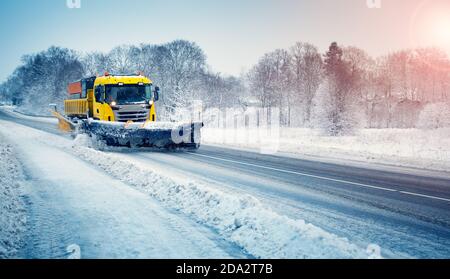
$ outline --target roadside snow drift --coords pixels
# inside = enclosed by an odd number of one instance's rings
[[[53,117],[35,116],[27,115],[23,113],[16,110],[16,107],[5,107],[5,106],[0,108],[3,112],[8,114],[14,117],[27,120],[35,121],[39,121],[45,123],[57,124],[59,120]]]
[[[346,239],[327,232],[320,228],[301,220],[294,220],[276,213],[261,204],[256,198],[246,195],[245,196],[224,192],[194,181],[178,181],[170,177],[170,174],[161,174],[149,166],[144,166],[132,160],[125,160],[118,154],[99,151],[86,146],[90,144],[90,138],[81,135],[74,141],[22,126],[16,127],[12,124],[7,126],[15,136],[38,142],[63,150],[76,156],[124,183],[152,196],[168,209],[175,209],[194,219],[199,223],[212,228],[226,240],[235,243],[248,253],[258,258],[367,258],[366,250],[353,244]]]
[[[151,195],[168,207],[176,209],[193,217],[199,222],[216,229],[224,238],[237,244],[255,257],[268,258],[363,258],[367,256],[363,250],[352,244],[348,240],[329,233],[311,224],[307,224],[302,220],[293,220],[277,214],[261,205],[259,201],[251,196],[237,196],[222,192],[204,185],[193,182],[177,182],[168,177],[163,177],[151,169],[121,158],[111,153],[106,153],[75,144],[71,150],[81,158],[96,165],[114,177]],[[76,143],[89,142],[89,140],[77,138]]]
[[[15,158],[12,146],[6,143],[4,138],[0,134],[0,220],[0,258],[13,258],[17,257],[18,250],[23,246],[23,235],[25,230],[26,216],[24,203],[21,198],[23,177],[19,163]]]

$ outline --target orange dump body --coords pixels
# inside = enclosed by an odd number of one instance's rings
[[[81,94],[82,90],[82,86],[81,81],[76,81],[78,82],[71,83],[69,84],[67,89],[69,94],[71,95],[76,94]]]

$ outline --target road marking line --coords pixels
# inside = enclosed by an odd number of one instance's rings
[[[450,199],[443,198],[410,192],[397,190],[383,187],[376,186],[360,183],[330,178],[294,171],[285,170],[271,167],[248,163],[227,159],[206,155],[190,152],[186,153],[196,156],[209,158],[222,161],[234,163],[243,165],[256,167],[258,168],[272,170],[285,173],[293,174],[324,180],[342,183],[359,186],[369,188],[381,190],[391,192],[396,192],[404,194],[416,196],[433,199],[441,200],[445,201],[450,202]]]
[[[265,169],[273,170],[286,173],[295,174],[303,176],[315,178],[325,180],[349,184],[360,186],[377,189],[387,191],[393,192],[397,192],[397,190],[381,187],[364,184],[360,183],[347,181],[343,180],[330,178],[304,173],[293,171],[286,170],[270,167],[253,164],[226,159],[210,156],[201,154],[191,153],[190,154],[198,156],[210,158],[218,160],[230,162],[245,165],[252,166]]]
[[[450,202],[450,199],[443,198],[432,196],[421,194],[415,193],[404,191],[398,191],[401,193],[409,195],[424,197],[432,199],[442,200],[445,201]]]

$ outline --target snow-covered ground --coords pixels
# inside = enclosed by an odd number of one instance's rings
[[[245,257],[238,247],[217,238],[212,230],[198,225],[190,219],[172,210],[161,207],[160,203],[148,195],[135,190],[127,184],[112,177],[94,165],[86,163],[75,156],[77,148],[71,148],[74,141],[8,122],[0,121],[1,133],[5,139],[13,144],[16,150],[14,156],[23,164],[27,179],[26,200],[29,214],[25,239],[26,243],[19,256],[29,258],[65,258],[70,256],[67,250],[69,246],[81,247],[81,258],[216,258]]]
[[[341,160],[352,160],[364,162],[385,164],[442,171],[450,171],[450,128],[446,128],[431,130],[409,129],[365,129],[361,130],[353,136],[344,136],[336,137],[324,136],[317,130],[302,128],[280,128],[279,133],[272,133],[275,137],[268,136],[269,132],[256,129],[229,129],[203,128],[202,133],[202,143],[206,144],[221,145],[232,147],[245,148],[258,150],[270,146],[277,149],[279,155],[283,153],[313,156],[325,158],[335,158]]]
[[[50,117],[38,116],[27,115],[22,112],[17,111],[17,108],[14,106],[1,106],[0,109],[5,113],[9,114],[14,117],[29,120],[38,121],[46,123],[58,123],[58,119],[54,117]]]
[[[24,178],[21,167],[15,156],[15,152],[12,146],[6,142],[4,137],[0,134],[0,222],[0,258],[13,258],[18,257],[19,250],[23,247],[26,218],[25,204],[22,198],[24,185]]]
[[[365,250],[350,243],[345,239],[329,233],[311,224],[307,224],[302,220],[294,220],[277,214],[268,208],[263,206],[257,199],[249,195],[233,195],[194,181],[184,181],[173,179],[170,173],[162,173],[148,166],[124,159],[120,156],[92,150],[86,152],[84,147],[77,147],[75,152],[83,159],[95,164],[113,176],[153,196],[167,207],[178,210],[192,217],[197,221],[215,229],[226,239],[235,243],[244,249],[253,256],[265,258],[362,258],[367,256]],[[83,142],[79,138],[77,142]]]
[[[80,137],[75,141],[4,121],[0,121],[1,133],[14,142],[19,151],[18,157],[26,167],[31,178],[30,200],[32,200],[31,232],[28,237],[40,239],[32,245],[28,257],[65,257],[65,247],[72,244],[80,245],[84,257],[236,257],[246,255],[265,258],[364,258],[368,256],[365,247],[359,247],[345,239],[304,221],[292,219],[276,213],[248,194],[244,196],[221,191],[205,184],[192,181],[179,181],[172,178],[169,172],[164,173],[112,153],[97,151],[87,147],[90,140]],[[50,235],[50,239],[41,239],[46,235]]]
[[[88,147],[97,143],[84,136],[80,136],[74,141],[58,133],[52,134],[0,119],[0,135],[13,146],[12,154],[24,167],[27,192],[25,199],[29,213],[28,228],[26,235],[26,248],[21,257],[67,257],[66,247],[73,244],[81,246],[82,257],[94,258],[209,257],[318,258],[364,258],[368,256],[365,248],[368,243],[380,243],[383,247],[383,257],[403,257],[402,252],[385,248],[386,242],[373,240],[369,233],[360,233],[361,239],[351,233],[365,226],[370,230],[378,228],[380,233],[389,230],[385,224],[380,227],[372,226],[366,215],[360,220],[361,225],[348,230],[334,229],[335,224],[328,226],[323,217],[331,212],[318,210],[315,218],[305,206],[296,206],[295,211],[280,209],[286,207],[285,200],[277,196],[271,199],[256,191],[242,189],[238,184],[237,190],[201,177],[215,175],[206,168],[199,177],[189,173],[185,176],[170,168],[170,164],[154,165],[168,158],[192,164],[193,160],[174,154],[144,154],[131,152],[120,149],[103,147],[101,152]],[[433,130],[434,135],[427,135],[419,130],[399,130],[395,133],[389,130],[384,134],[371,130],[365,130],[353,137],[323,137],[317,132],[301,129],[283,130],[279,148],[281,155],[297,157],[306,154],[328,158],[335,156],[336,160],[356,160],[380,163],[386,163],[385,154],[392,154],[392,164],[403,165],[397,162],[400,154],[416,167],[417,159],[409,146],[402,146],[400,141],[412,136],[430,144],[429,149],[418,149],[418,153],[434,162],[441,161],[446,164],[446,158],[441,159],[430,150],[442,150],[447,153],[447,130]],[[242,142],[225,141],[226,145],[241,149],[259,148],[259,144],[251,144],[244,140],[249,133],[242,131],[232,137]],[[39,123],[56,124],[48,119],[25,116],[9,111],[13,116],[33,120],[32,127],[40,128]],[[220,138],[221,132],[205,129],[204,142],[213,139],[216,144],[224,145]],[[360,155],[371,149],[373,153],[379,152],[380,161]],[[296,139],[304,146],[308,144],[314,152],[303,152]],[[295,189],[304,187],[309,182],[299,182]],[[402,245],[408,245],[408,239],[402,239]],[[394,223],[394,233],[401,229]],[[429,251],[419,256],[435,255]],[[326,149],[326,144],[332,145],[333,149]],[[345,203],[353,209],[354,204]],[[423,163],[422,168],[430,168]],[[429,175],[434,177],[437,172]]]

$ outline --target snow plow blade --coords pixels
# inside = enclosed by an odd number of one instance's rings
[[[137,148],[144,147],[172,149],[182,148],[185,149],[198,149],[200,145],[200,130],[203,126],[203,122],[187,123],[153,122],[144,124],[140,123],[122,123],[90,120],[92,121],[83,121],[82,125],[80,130],[102,141],[108,146]]]

